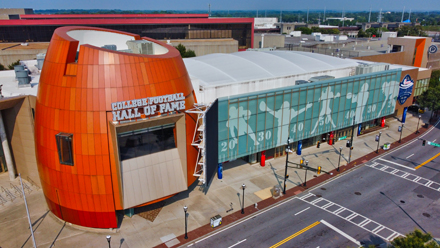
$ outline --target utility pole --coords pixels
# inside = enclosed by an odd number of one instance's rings
[[[286,154],[286,158],[285,171],[284,184],[283,193],[285,196],[286,192],[286,182],[288,177],[287,173],[288,163],[288,156],[291,151],[290,148],[290,136],[287,141]]]
[[[353,117],[353,121],[352,134],[350,144],[349,159],[348,163],[349,162],[350,164],[351,158],[351,152],[353,148],[353,142],[355,127],[355,117]]]
[[[26,198],[25,193],[21,176],[20,172],[19,174],[20,181],[22,192],[22,194],[24,199],[27,215],[29,224],[30,232],[31,230],[31,235],[33,243],[33,246],[36,248],[36,243],[34,235],[33,228],[30,216],[28,207]]]
[[[325,16],[326,12],[326,8],[325,6],[324,11],[323,24],[325,21]]]
[[[309,10],[309,9],[308,7],[307,14],[307,22],[306,23],[308,24]]]
[[[411,9],[410,8],[408,20],[410,20],[411,13]]]
[[[257,9],[257,13],[256,17],[258,18],[258,11]]]
[[[370,5],[370,10],[369,14],[368,23],[370,23],[371,13],[371,7]]]
[[[343,26],[342,24],[343,28],[345,24],[344,25],[345,21],[344,16],[344,11],[345,11],[343,8],[342,14],[342,18]]]
[[[210,18],[211,15],[211,4],[209,4],[209,9],[208,12]]]
[[[403,22],[403,19],[405,10],[405,6],[404,6],[401,19],[401,22]]]
[[[280,16],[280,23],[282,23],[282,11],[281,9]]]

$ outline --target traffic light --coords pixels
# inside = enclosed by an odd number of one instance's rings
[[[300,166],[299,164],[300,168],[302,168],[304,163],[303,159],[300,160]]]
[[[289,175],[286,175],[286,179],[290,178],[289,177]]]
[[[317,148],[320,148],[320,141],[318,141],[317,144]]]
[[[425,146],[426,142],[426,140],[423,140],[422,145],[423,146]]]
[[[352,151],[354,147],[350,147],[350,148]]]
[[[349,140],[347,140],[346,147],[350,147],[351,145]]]
[[[321,166],[319,166],[317,170],[317,171],[318,176],[321,172]]]

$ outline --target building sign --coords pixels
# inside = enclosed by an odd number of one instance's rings
[[[429,53],[432,54],[436,53],[438,51],[438,47],[435,45],[431,45],[428,50]]]
[[[127,101],[117,102],[111,104],[113,117],[113,121],[122,121],[131,119],[142,118],[155,115],[159,113],[162,114],[169,112],[181,110],[185,110],[185,97],[183,93],[177,93],[173,94],[148,98],[136,99]]]
[[[398,100],[401,105],[403,105],[410,96],[411,96],[414,83],[414,82],[408,74],[403,78],[403,79],[400,84],[399,89]]]

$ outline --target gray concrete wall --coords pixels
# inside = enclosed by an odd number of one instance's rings
[[[188,49],[195,51],[196,56],[200,56],[215,53],[231,53],[238,52],[238,41],[230,38],[223,39],[210,39],[176,40],[169,40],[172,46],[176,47],[180,44],[184,45]],[[163,40],[162,42],[167,43],[167,40]]]
[[[285,39],[285,35],[284,35],[264,34],[264,37],[263,48],[276,47],[284,47]],[[262,38],[261,34],[255,34],[254,37],[254,48],[260,48],[260,43],[262,40]]]

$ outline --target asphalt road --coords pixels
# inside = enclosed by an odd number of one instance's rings
[[[440,154],[440,148],[427,145],[422,147],[422,141],[417,139],[400,148],[366,163],[359,168],[325,183],[316,188],[303,193],[257,213],[188,244],[183,247],[320,247],[355,247],[372,244],[379,245],[388,242],[394,238],[412,231],[416,228],[429,232],[435,237],[440,237]],[[440,124],[431,131],[424,134],[421,138],[440,143]]]

